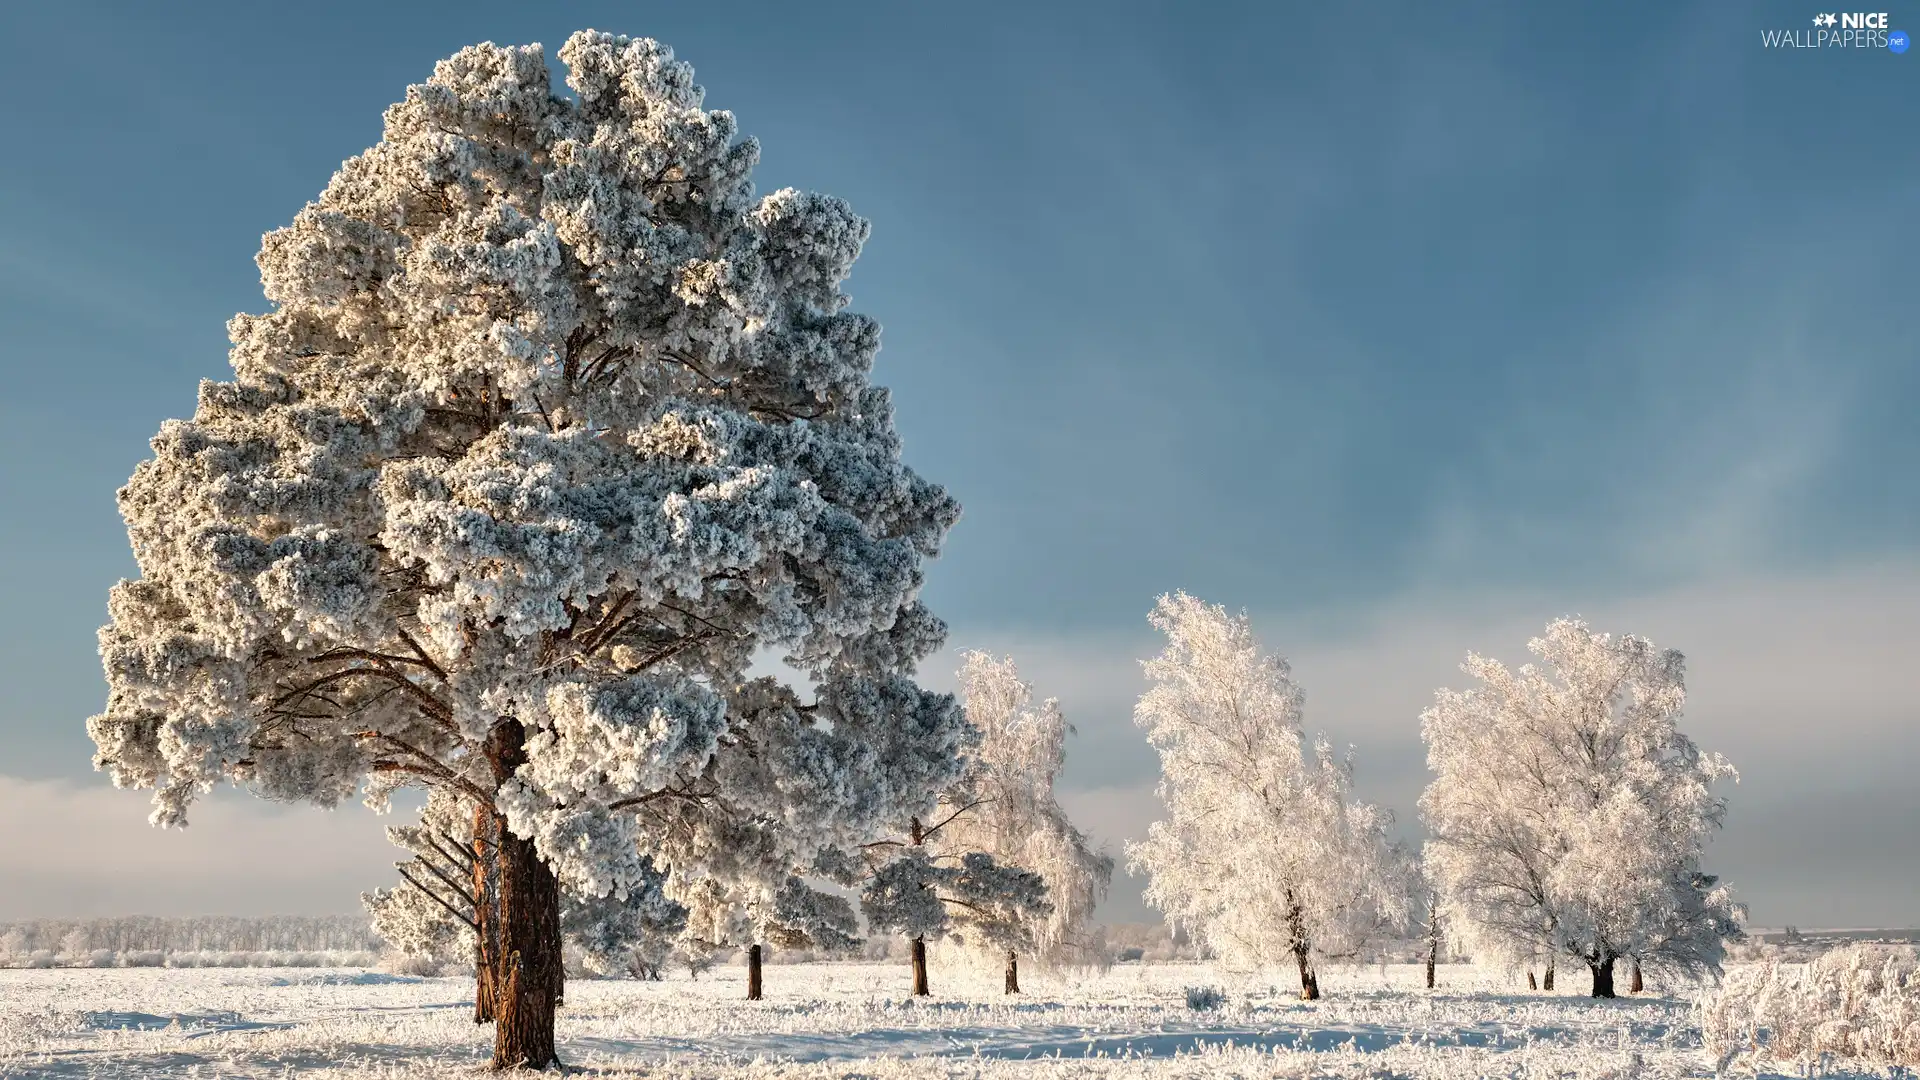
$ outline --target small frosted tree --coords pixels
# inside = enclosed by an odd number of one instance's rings
[[[1094,850],[1085,835],[1075,828],[1054,795],[1054,786],[1064,762],[1066,738],[1071,731],[1056,699],[1048,699],[1034,709],[1032,688],[1020,679],[1014,662],[976,651],[964,653],[960,680],[962,701],[969,724],[981,735],[961,786],[947,799],[956,811],[932,842],[934,849],[957,857],[973,851],[992,855],[997,863],[1035,873],[1045,884],[1048,907],[1031,912],[1025,936],[1042,960],[1060,962],[1088,956],[1092,912],[1108,891],[1114,860]],[[1005,951],[1005,993],[1019,993],[1017,950]],[[974,944],[984,946],[989,935],[975,935]]]
[[[1013,953],[1034,947],[1034,924],[1050,910],[1045,882],[1035,873],[999,863],[986,852],[969,852],[956,856],[939,854],[925,844],[932,837],[914,821],[911,836],[915,839],[894,857],[875,866],[861,893],[862,910],[872,931],[901,933],[911,941],[913,995],[930,995],[925,943],[952,935],[970,946],[1002,953]]]
[[[1561,618],[1528,644],[1547,670],[1528,664],[1513,672],[1495,660],[1470,654],[1462,668],[1481,685],[1463,692],[1442,689],[1421,718],[1433,778],[1420,803],[1432,836],[1426,850],[1429,873],[1477,952],[1520,962],[1568,956],[1590,968],[1594,997],[1614,997],[1614,968],[1619,959],[1689,977],[1719,972],[1725,941],[1738,935],[1744,913],[1726,888],[1701,870],[1705,844],[1724,819],[1725,805],[1713,786],[1736,773],[1719,755],[1704,754],[1677,727],[1685,697],[1683,657],[1640,638],[1592,633],[1583,622]]]
[[[715,856],[714,805],[754,807],[796,849],[855,843],[929,805],[956,776],[964,722],[951,696],[923,692],[909,676],[945,633],[917,598],[924,568],[959,513],[954,501],[903,465],[888,394],[869,379],[880,330],[839,292],[869,230],[841,199],[787,190],[756,198],[750,178],[759,150],[726,112],[705,110],[690,68],[657,42],[581,32],[561,48],[571,95],[556,93],[540,46],[463,49],[386,112],[382,141],[342,166],[317,200],[264,239],[258,261],[271,312],[230,322],[232,382],[203,382],[193,419],[166,423],[119,499],[141,577],[114,587],[100,646],[110,694],[88,730],[116,784],[155,789],[155,823],[183,825],[195,797],[228,780],[270,799],[334,805],[362,790],[376,806],[400,784],[458,791],[490,814],[498,876],[495,1067],[553,1064],[562,894],[617,898],[642,885],[650,859],[688,876]],[[779,647],[812,684],[812,700],[747,668],[762,648]]]
[[[1319,998],[1317,960],[1355,956],[1368,941],[1403,917],[1405,900],[1385,837],[1388,814],[1350,797],[1351,761],[1334,755],[1324,739],[1308,747],[1300,729],[1303,695],[1282,658],[1262,654],[1248,618],[1180,593],[1161,597],[1149,621],[1169,638],[1164,652],[1143,664],[1150,687],[1136,705],[1135,718],[1162,759],[1162,778],[1158,790],[1168,817],[1151,825],[1146,840],[1128,845],[1129,868],[1150,876],[1145,896],[1176,925],[1190,929],[1229,967],[1253,968],[1290,958],[1297,967],[1304,1000]]]
[[[767,822],[734,827],[723,866],[707,866],[698,878],[678,881],[668,887],[691,910],[687,934],[711,950],[742,948],[746,951],[748,1000],[762,999],[764,952],[768,945],[791,949],[816,948],[829,952],[849,950],[858,944],[858,923],[850,900],[814,889],[799,875],[796,854],[780,841],[780,833]]]
[[[1396,861],[1407,895],[1406,907],[1409,924],[1417,939],[1423,956],[1425,985],[1427,989],[1435,989],[1437,966],[1452,937],[1445,898],[1426,873],[1423,857],[1411,851],[1395,850]]]

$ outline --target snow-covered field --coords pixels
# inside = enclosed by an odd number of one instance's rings
[[[1229,978],[1197,965],[1130,965],[1070,979],[1025,975],[1027,993],[1009,1004],[988,977],[935,968],[937,997],[911,1002],[900,965],[770,965],[765,1002],[742,1001],[743,971],[736,967],[661,982],[570,981],[560,1023],[561,1053],[569,1067],[604,1075],[815,1077],[1347,1076],[1476,1077],[1712,1076],[1687,999],[1654,995],[1594,1003],[1573,987],[1559,994],[1527,993],[1506,976],[1463,966],[1443,968],[1440,992],[1417,989],[1418,969],[1369,967],[1328,973],[1326,1001],[1307,1005],[1292,998],[1285,983]],[[0,971],[0,1077],[417,1077],[473,1074],[484,1061],[491,1029],[472,1025],[467,980],[405,978],[357,970],[48,969]],[[1188,1009],[1185,990],[1194,986],[1218,986],[1227,1000],[1215,1010]]]

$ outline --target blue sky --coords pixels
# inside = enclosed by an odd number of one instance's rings
[[[664,39],[763,145],[761,188],[818,188],[847,198],[875,224],[849,289],[887,328],[878,377],[895,391],[910,461],[966,507],[927,592],[957,644],[1015,651],[1043,693],[1058,693],[1082,731],[1066,781],[1099,836],[1115,844],[1151,817],[1152,759],[1128,718],[1153,595],[1176,587],[1254,614],[1270,646],[1296,659],[1310,722],[1359,744],[1362,787],[1409,818],[1421,782],[1416,714],[1468,649],[1515,656],[1529,634],[1560,613],[1643,634],[1694,657],[1691,725],[1744,769],[1722,852],[1761,923],[1920,923],[1920,795],[1889,763],[1920,754],[1920,361],[1913,328],[1920,59],[1883,50],[1765,51],[1761,30],[1808,26],[1816,8],[1799,4],[189,4],[0,6],[0,806],[101,823],[0,849],[40,885],[5,903],[118,910],[154,898],[81,877],[59,851],[174,842],[74,807],[104,797],[82,726],[103,696],[92,640],[108,586],[133,568],[112,499],[162,419],[191,412],[196,380],[226,373],[224,320],[264,306],[251,256],[342,161],[378,138],[381,109],[467,43],[545,41],[589,27]],[[377,880],[293,884],[284,893],[181,884],[172,904],[343,909],[375,885],[389,856],[363,811],[324,827]]]

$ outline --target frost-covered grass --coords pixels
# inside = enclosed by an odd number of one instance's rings
[[[997,976],[936,968],[933,1000],[909,1000],[905,965],[769,965],[766,1001],[746,1003],[742,969],[724,968],[695,980],[570,982],[559,1030],[563,1060],[592,1076],[911,1077],[1666,1077],[1713,1075],[1689,999],[1656,995],[1594,1003],[1572,988],[1558,994],[1526,993],[1505,973],[1445,967],[1439,992],[1419,990],[1417,967],[1341,969],[1325,974],[1326,1001],[1299,1003],[1285,979],[1247,980],[1196,965],[1127,966],[1075,978],[1022,973],[1026,994],[1009,1002],[998,993]],[[0,1077],[417,1077],[473,1075],[486,1059],[491,1029],[471,1024],[469,983],[459,978],[410,978],[353,970],[180,970],[136,969],[0,970]],[[1187,989],[1218,986],[1225,1000],[1213,1009],[1188,1008]]]
[[[1723,1062],[1814,1069],[1836,1059],[1911,1069],[1920,1066],[1920,951],[1909,945],[1852,944],[1830,952],[1805,965],[1789,965],[1772,962],[1733,972],[1723,992],[1708,999],[1700,1017],[1705,1045]]]

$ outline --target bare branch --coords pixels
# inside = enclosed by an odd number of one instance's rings
[[[405,864],[399,864],[398,869],[401,877],[425,895],[432,899],[452,916],[475,932],[479,933],[479,925],[476,920],[460,912],[441,896],[424,885],[407,872]]]

